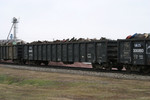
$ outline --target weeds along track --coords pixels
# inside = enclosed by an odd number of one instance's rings
[[[0,63],[0,67],[10,68],[17,69],[25,70],[38,71],[49,72],[58,73],[73,74],[83,75],[87,76],[86,75],[90,76],[105,77],[111,78],[122,79],[137,80],[143,80],[150,81],[150,75],[144,75],[136,73],[128,73],[124,71],[118,71],[114,70],[110,71],[102,70],[95,70],[90,68],[86,68],[72,67],[56,66],[46,66],[40,65],[42,66],[26,65],[19,65],[7,63]]]

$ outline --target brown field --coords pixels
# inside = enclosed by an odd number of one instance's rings
[[[74,75],[68,74],[54,73],[42,72],[23,70],[13,69],[0,67],[0,100],[150,100],[150,81],[127,80],[119,79],[105,78],[101,77],[87,76]]]

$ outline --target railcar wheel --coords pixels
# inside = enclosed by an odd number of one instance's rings
[[[118,71],[122,71],[123,67],[124,66],[121,66],[117,67]]]
[[[142,72],[145,74],[146,74],[150,73],[150,68],[146,67],[143,69],[142,68]]]
[[[37,65],[41,65],[41,62],[40,61],[36,61],[35,64]]]
[[[26,61],[22,61],[23,64],[26,64]]]
[[[125,68],[128,73],[132,72],[131,71],[131,66],[127,65],[125,65]]]
[[[43,63],[47,66],[49,63],[50,62],[46,61]]]
[[[112,69],[112,67],[107,67],[105,68],[107,71],[111,71]]]
[[[96,64],[94,63],[92,63],[92,68],[95,69],[96,69]]]
[[[13,61],[15,64],[19,64],[19,61],[18,60],[14,60]]]
[[[92,68],[95,69],[101,69],[99,70],[103,69],[103,66],[97,63],[92,63]]]

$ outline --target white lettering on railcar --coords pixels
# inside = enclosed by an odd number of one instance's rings
[[[32,52],[32,50],[29,50],[29,52]]]
[[[150,54],[150,45],[148,44],[146,44],[146,54]]]
[[[87,53],[87,58],[92,58],[90,52],[88,55]]]
[[[135,42],[134,47],[141,47],[143,46],[139,43],[136,43]]]
[[[133,52],[136,53],[143,53],[144,51],[144,49],[133,49]]]

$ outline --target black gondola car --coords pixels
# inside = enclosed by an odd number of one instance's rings
[[[8,45],[6,46],[5,44],[4,46],[0,46],[0,60],[5,60],[3,61],[10,60],[11,60],[15,62],[16,63],[20,63],[23,57],[23,53],[22,52],[23,50],[22,45]]]
[[[150,40],[148,39],[128,39],[124,40],[118,40],[118,63],[124,64],[127,70],[130,71],[137,71],[141,72],[142,71],[146,73],[148,73],[150,70]]]
[[[57,62],[62,62],[65,64],[72,64],[75,62],[88,62],[92,63],[93,68],[97,68],[102,69],[104,68],[108,70],[111,70],[111,68],[118,68],[120,71],[122,68],[122,66],[118,65],[117,60],[117,41],[113,40],[98,40],[100,41],[82,42],[65,42],[53,43],[41,44],[37,43],[33,44],[28,44],[9,46],[0,46],[0,59],[7,60],[11,60],[15,62],[16,63],[23,63],[25,64],[26,62],[35,64],[39,65],[42,63],[46,64],[47,66],[50,61]]]
[[[39,64],[43,63],[47,65],[49,61],[58,62],[62,62],[66,64],[72,64],[75,62],[91,62],[94,68],[103,68],[110,69],[113,67],[119,67],[120,70],[122,68],[118,66],[117,65],[117,41],[108,40],[105,40],[101,41],[83,42],[69,42],[57,43],[39,44],[27,44],[22,46],[23,48],[23,61],[27,61],[31,63]]]
[[[0,46],[0,59],[3,60],[9,60],[13,59],[13,49],[12,51],[13,47],[12,46],[8,46],[4,45],[6,46]]]

